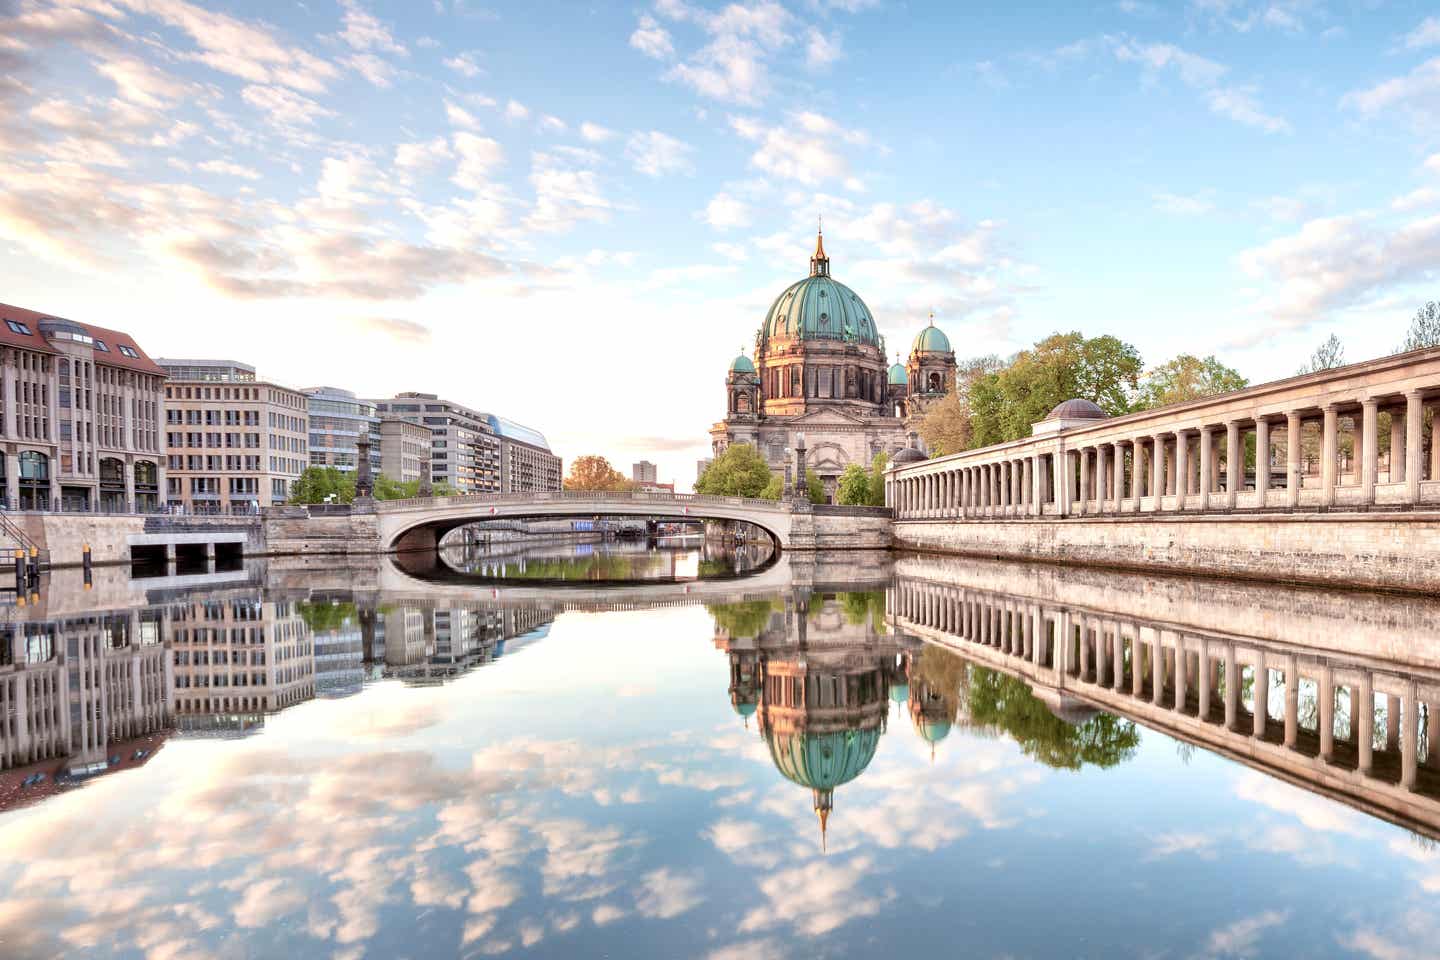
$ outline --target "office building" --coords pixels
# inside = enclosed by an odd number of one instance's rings
[[[653,462],[643,460],[632,464],[632,481],[638,485],[653,484],[657,481],[657,467]]]
[[[562,487],[562,460],[552,453],[544,436],[540,432],[507,419],[492,415],[488,417],[489,425],[501,443],[501,487],[503,493],[559,491]]]
[[[380,425],[382,474],[388,478],[402,483],[420,480],[421,463],[430,458],[432,437],[430,429],[422,424],[403,419],[387,416],[382,418]]]
[[[308,465],[308,397],[299,391],[258,379],[254,367],[228,359],[158,359],[170,379],[165,388],[166,401],[167,505],[173,510],[189,513],[240,513],[257,511],[261,507],[286,503],[293,484]]]
[[[380,420],[371,401],[358,399],[353,392],[333,387],[315,387],[302,390],[308,399],[307,405],[309,420],[309,465],[316,467],[333,467],[343,472],[356,471],[359,438],[364,434],[369,437],[372,474],[381,473],[381,449]]]
[[[152,361],[128,334],[0,303],[0,441],[4,504],[7,508],[121,512],[158,510],[165,475],[162,424],[164,417],[164,370]]]

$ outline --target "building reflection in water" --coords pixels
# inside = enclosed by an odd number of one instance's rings
[[[411,600],[377,604],[374,597],[284,597],[257,585],[222,586],[198,596],[175,596],[141,588],[130,597],[131,606],[79,613],[38,606],[8,608],[9,622],[0,624],[0,810],[29,804],[96,776],[144,764],[173,736],[228,739],[248,736],[263,728],[266,716],[318,697],[351,696],[368,681],[395,679],[408,683],[438,683],[458,677],[544,636],[553,613],[534,607],[502,609],[479,603],[430,604]]]
[[[967,576],[952,565],[918,561],[903,567],[887,598],[892,627],[918,635],[1010,684],[1027,686],[1053,715],[1077,724],[1076,758],[1105,763],[1123,758],[1128,738],[1110,724],[1123,717],[1438,840],[1440,835],[1440,670],[1427,661],[1436,655],[1428,637],[1440,618],[1440,608],[1431,600],[1315,592],[1257,585],[1152,580],[1120,574],[1043,570],[1030,576],[1032,593],[995,589],[1014,569],[975,563]],[[1271,631],[1270,637],[1240,635],[1236,628]],[[1036,742],[1026,752],[1054,747]]]
[[[752,715],[777,769],[791,782],[810,790],[823,844],[837,788],[857,778],[871,762],[887,723],[891,689],[904,688],[906,663],[919,642],[888,632],[884,620],[884,593],[824,593],[799,590],[782,598],[709,606],[716,623],[715,645],[729,656],[730,668],[730,700],[747,725]]]

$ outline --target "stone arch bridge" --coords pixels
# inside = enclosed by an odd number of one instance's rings
[[[883,549],[890,547],[890,512],[887,508],[813,505],[806,501],[775,501],[747,498],[640,492],[557,491],[502,495],[477,495],[382,501],[335,507],[290,508],[266,522],[267,547],[273,552],[302,552],[381,553],[435,549],[447,532],[468,524],[505,519],[543,519],[625,517],[749,523],[769,534],[782,550]]]

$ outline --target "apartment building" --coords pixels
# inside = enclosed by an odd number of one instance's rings
[[[652,462],[643,460],[632,464],[632,481],[637,484],[652,484],[658,481],[657,466]]]
[[[382,472],[384,476],[401,483],[419,480],[422,462],[430,460],[431,454],[432,433],[430,428],[422,424],[403,419],[387,416],[382,418],[380,424]]]
[[[488,415],[454,402],[442,399],[434,394],[406,392],[389,399],[373,401],[379,417],[421,425],[430,431],[430,456],[432,483],[451,485],[459,494],[498,493],[502,490],[501,443],[490,426]]]
[[[552,453],[544,436],[538,431],[507,419],[491,415],[487,418],[492,430],[501,440],[501,488],[504,493],[558,491],[562,488],[562,460]]]
[[[165,372],[125,333],[0,303],[0,443],[4,506],[10,509],[126,512],[158,510],[165,472],[162,428]]]
[[[254,367],[231,359],[158,359],[170,379],[166,386],[167,503],[172,510],[189,513],[244,513],[287,502],[291,486],[309,464],[308,451],[309,438],[308,397],[299,391],[258,379]]]

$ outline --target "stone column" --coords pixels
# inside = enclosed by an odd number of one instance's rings
[[[1133,627],[1131,635],[1131,694],[1138,699],[1143,693],[1143,689],[1145,673],[1144,669],[1143,646],[1140,640],[1140,631],[1139,627]]]
[[[1212,429],[1207,426],[1202,426],[1199,431],[1200,445],[1200,508],[1201,512],[1208,511],[1210,507],[1211,481],[1214,454]]]
[[[1184,638],[1182,634],[1173,634],[1175,643],[1174,652],[1174,685],[1175,689],[1174,708],[1175,712],[1186,713],[1188,696],[1187,681],[1187,655],[1184,648]]]
[[[1400,786],[1407,790],[1413,790],[1415,786],[1418,755],[1418,691],[1416,683],[1411,682],[1407,685],[1403,699],[1400,738],[1400,747],[1402,760]]]
[[[1357,768],[1359,772],[1368,775],[1372,768],[1374,706],[1373,684],[1370,673],[1366,671],[1362,673],[1360,682],[1352,691],[1351,717],[1352,723],[1352,732],[1356,738],[1358,759]]]
[[[1420,502],[1420,481],[1423,468],[1422,457],[1423,412],[1422,395],[1418,390],[1406,394],[1407,403],[1405,419],[1406,431],[1405,481],[1406,485],[1406,502],[1413,504]],[[1440,439],[1440,432],[1437,432],[1435,439]],[[1433,445],[1440,449],[1440,444]]]
[[[1235,644],[1231,643],[1225,647],[1225,730],[1234,730],[1236,722],[1240,716],[1240,664],[1235,662]]]
[[[1229,420],[1226,425],[1226,507],[1232,510],[1237,506],[1239,489],[1243,485],[1244,453],[1241,443],[1240,424],[1238,420]]]
[[[1253,722],[1253,733],[1256,738],[1262,738],[1265,732],[1268,718],[1268,703],[1269,683],[1268,668],[1263,650],[1257,650],[1254,668],[1254,678],[1253,689],[1254,699]]]
[[[1085,515],[1088,511],[1090,495],[1090,460],[1088,448],[1077,451],[1079,474],[1079,487],[1076,514]]]
[[[1263,416],[1256,419],[1256,506],[1262,508],[1267,505],[1267,492],[1270,487],[1270,471],[1271,453],[1269,420]]]
[[[1152,703],[1158,706],[1163,703],[1165,684],[1165,651],[1162,643],[1163,635],[1159,629],[1151,629]]]
[[[1331,667],[1324,666],[1317,680],[1317,694],[1319,701],[1319,757],[1328,763],[1333,754],[1334,710],[1334,694],[1333,671]]]
[[[1285,689],[1284,744],[1287,748],[1294,749],[1296,745],[1298,732],[1298,687],[1299,681],[1298,664],[1294,655],[1285,657]]]
[[[1399,408],[1390,408],[1391,421],[1388,477],[1389,483],[1399,483],[1405,480],[1406,446],[1405,413]]]
[[[1201,636],[1199,640],[1199,649],[1197,659],[1197,697],[1198,701],[1197,718],[1203,721],[1208,719],[1212,694],[1210,661],[1207,640]]]
[[[1026,501],[1026,514],[1033,515],[1038,512],[1038,497],[1035,487],[1036,457],[1032,456],[1024,459],[1022,463],[1022,487]]]
[[[1335,493],[1338,463],[1338,406],[1332,402],[1325,405],[1323,412],[1322,471],[1322,485],[1321,504],[1327,506],[1335,504]]]
[[[1105,622],[1109,628],[1111,639],[1111,647],[1110,652],[1112,659],[1111,688],[1116,691],[1122,690],[1124,680],[1124,649],[1118,620],[1110,620]]]
[[[1362,431],[1360,457],[1360,471],[1363,503],[1372,505],[1375,501],[1375,490],[1378,473],[1378,400],[1372,398],[1362,401]]]
[[[1140,512],[1145,483],[1144,452],[1144,439],[1136,437],[1131,443],[1132,457],[1131,472],[1132,476],[1131,491],[1132,498],[1135,502],[1135,512]]]
[[[18,454],[12,449],[4,452],[5,461],[6,505],[9,510],[19,510],[19,463]],[[15,404],[6,402],[5,407],[7,414]]]
[[[1287,412],[1287,490],[1286,503],[1289,508],[1293,509],[1298,506],[1302,479],[1302,446],[1301,435],[1302,419],[1298,412]]]
[[[1151,438],[1153,449],[1153,454],[1151,466],[1151,482],[1152,510],[1159,512],[1162,508],[1162,500],[1165,490],[1165,441],[1163,436],[1157,434]]]
[[[1190,466],[1188,444],[1188,431],[1177,428],[1175,444],[1176,450],[1175,456],[1176,490],[1176,509],[1182,511],[1185,507],[1185,498],[1189,491]]]
[[[1113,509],[1117,515],[1121,512],[1124,493],[1125,466],[1124,461],[1124,448],[1122,442],[1116,442],[1112,444],[1113,452],[1113,475],[1112,479]]]

